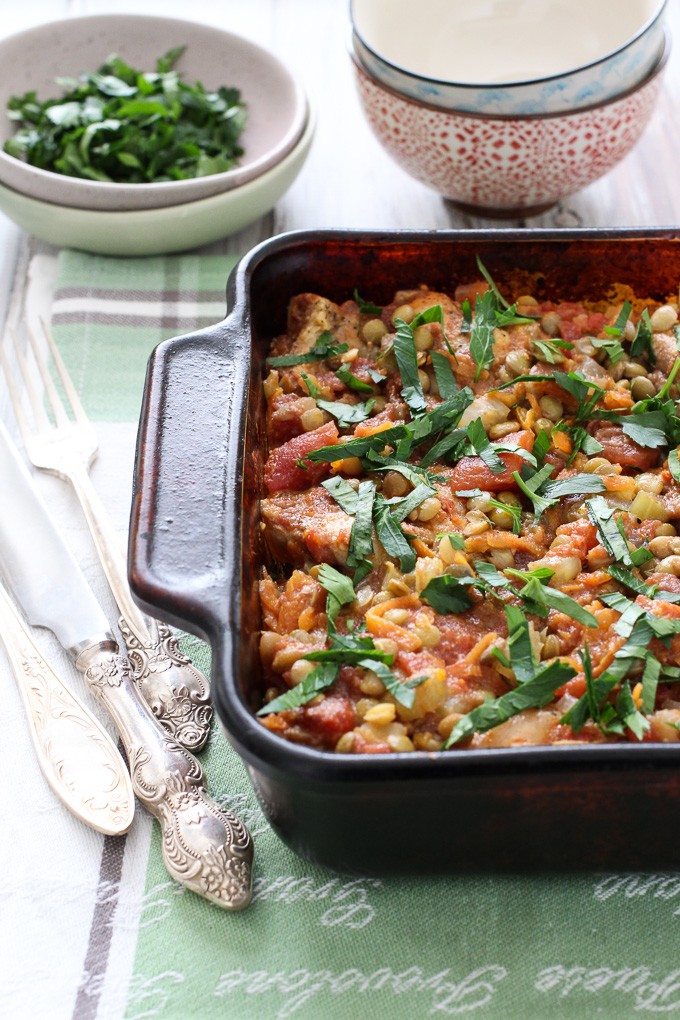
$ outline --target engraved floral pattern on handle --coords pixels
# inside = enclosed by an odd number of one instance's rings
[[[39,765],[50,787],[74,815],[95,829],[109,835],[120,835],[130,827],[134,812],[134,799],[127,769],[115,745],[99,722],[70,690],[40,652],[4,589],[0,584],[0,620],[2,639],[7,651],[25,708]]]
[[[119,624],[137,686],[159,723],[170,736],[191,751],[198,751],[204,746],[208,737],[213,710],[210,703],[208,686],[203,676],[193,665],[190,659],[181,652],[178,640],[166,625],[159,622],[149,626],[150,631],[155,629],[157,640],[150,643],[143,642],[126,622],[125,617],[120,617]]]
[[[164,861],[171,876],[188,888],[220,907],[231,910],[242,909],[251,901],[253,846],[248,828],[231,812],[220,808],[204,789],[202,766],[191,753],[161,730],[136,685],[128,661],[117,654],[116,644],[112,641],[92,646],[80,654],[76,663],[93,691],[107,708],[117,727],[127,752],[134,791],[141,802],[160,821]]]

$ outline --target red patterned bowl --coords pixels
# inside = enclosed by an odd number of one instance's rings
[[[407,173],[439,192],[465,212],[506,218],[540,214],[564,197],[587,186],[607,172],[628,153],[640,137],[651,116],[660,89],[671,46],[670,35],[666,29],[663,53],[649,75],[639,84],[606,103],[556,114],[509,116],[480,115],[438,108],[394,92],[369,74],[356,58],[352,57],[360,99],[369,123],[380,143]]]

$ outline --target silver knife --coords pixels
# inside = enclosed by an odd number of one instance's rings
[[[3,491],[0,507],[0,568],[31,623],[53,631],[115,723],[127,754],[135,795],[161,824],[164,861],[171,876],[188,888],[221,907],[234,910],[246,906],[251,897],[253,845],[248,830],[236,816],[215,804],[204,788],[202,767],[194,756],[162,730],[136,687],[128,660],[119,654],[119,647],[104,614],[55,525],[25,465],[5,429],[0,427],[0,475]]]
[[[127,767],[120,753],[101,723],[72,692],[53,665],[45,658],[26,626],[5,587],[0,583],[0,631],[25,709],[38,764],[52,791],[73,814],[86,824],[107,835],[121,835],[130,827],[134,812],[134,797]]]

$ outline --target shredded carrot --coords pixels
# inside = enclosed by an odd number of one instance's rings
[[[433,557],[436,555],[434,551],[429,548],[421,539],[416,537],[412,541],[412,547],[419,557]]]
[[[634,488],[634,481],[631,477],[622,475],[606,475],[601,476],[607,490],[613,492],[630,490],[632,492]]]
[[[486,650],[490,646],[497,640],[498,636],[496,632],[490,632],[482,637],[465,656],[464,661],[471,665],[478,663],[482,655]]]
[[[537,418],[542,417],[542,413],[539,401],[531,390],[527,390],[526,397],[531,406],[531,408]]]
[[[607,409],[628,408],[633,406],[634,402],[629,391],[617,389],[605,392],[602,399],[604,405]]]
[[[414,592],[409,594],[390,599],[367,610],[366,615],[366,628],[375,637],[389,638],[395,641],[402,651],[418,651],[422,646],[422,640],[410,631],[399,625],[384,619],[384,613],[391,609],[414,608],[419,605],[420,600]]]
[[[610,575],[603,570],[598,570],[590,573],[584,572],[578,575],[577,583],[569,583],[561,586],[563,591],[567,593],[578,591],[584,588],[594,588],[599,587],[610,582]]]
[[[559,431],[554,431],[551,437],[552,443],[556,450],[567,455],[571,454],[572,450],[572,443],[569,437],[566,433]]]
[[[373,422],[369,419],[368,421],[358,424],[353,433],[353,437],[363,437],[379,433],[395,426],[395,421],[387,420],[377,423]]]

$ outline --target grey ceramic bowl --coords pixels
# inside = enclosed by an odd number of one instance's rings
[[[175,46],[187,46],[176,66],[187,82],[201,81],[207,89],[224,85],[238,88],[247,107],[247,124],[241,139],[244,152],[237,167],[223,173],[181,181],[140,184],[118,184],[86,180],[39,169],[0,151],[0,183],[22,194],[55,205],[95,210],[124,211],[159,208],[200,200],[238,187],[275,166],[299,141],[309,115],[305,92],[275,56],[244,38],[204,24],[170,18],[140,15],[98,15],[69,18],[42,25],[0,40],[0,149],[17,128],[5,113],[10,97],[34,89],[42,100],[61,94],[54,78],[95,70],[114,52],[133,66],[146,71],[154,70],[156,58]]]

